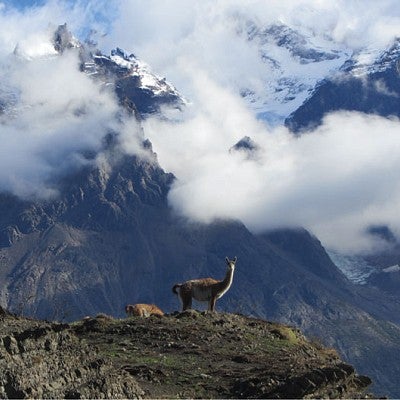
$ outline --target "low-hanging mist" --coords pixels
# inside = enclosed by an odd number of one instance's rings
[[[178,177],[170,193],[170,201],[176,212],[197,221],[208,222],[220,218],[229,218],[241,220],[253,231],[260,232],[265,230],[286,227],[305,227],[311,230],[326,246],[348,252],[370,250],[382,244],[365,233],[370,225],[385,224],[395,231],[399,231],[400,225],[397,208],[400,198],[400,175],[396,166],[400,161],[400,122],[396,119],[388,119],[377,116],[346,112],[328,115],[318,129],[298,137],[282,127],[273,129],[267,128],[248,111],[241,98],[217,85],[197,71],[196,75],[197,103],[188,113],[187,119],[179,122],[168,122],[155,119],[148,120],[145,125],[145,133],[153,143],[163,167],[172,172]],[[236,150],[232,148],[243,136],[249,136],[258,145],[254,151]]]
[[[107,85],[91,78],[80,70],[81,61],[78,40],[74,39],[78,46],[60,52],[55,49],[54,36],[58,26],[68,22],[68,28],[84,37],[93,29],[103,29],[106,22],[101,20],[105,9],[112,15],[113,6],[109,5],[102,10],[103,1],[95,3],[84,1],[68,2],[51,0],[22,10],[0,3],[0,164],[0,191],[12,193],[23,198],[35,198],[44,199],[57,195],[58,183],[61,176],[68,174],[88,163],[105,162],[101,154],[105,136],[111,132],[118,133],[123,151],[130,153],[139,151],[138,143],[142,140],[137,122],[122,111],[115,94],[113,85]]]
[[[118,106],[111,92],[105,90],[79,71],[78,53],[73,49],[60,56],[48,56],[27,60],[14,56],[8,60],[8,65],[4,66],[2,80],[8,82],[8,87],[4,89],[10,91],[14,100],[5,105],[5,109],[1,117],[1,129],[0,188],[23,197],[35,196],[43,198],[54,194],[50,181],[59,174],[77,167],[85,162],[82,152],[88,150],[99,151],[105,134],[116,126],[116,116]]]

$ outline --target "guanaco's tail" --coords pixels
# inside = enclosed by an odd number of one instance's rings
[[[183,285],[179,284],[175,284],[172,289],[173,293],[177,295],[178,295],[177,288],[181,287]]]

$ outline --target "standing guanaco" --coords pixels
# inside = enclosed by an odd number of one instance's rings
[[[180,284],[175,284],[172,289],[174,293],[178,295],[182,303],[182,310],[184,311],[192,307],[192,299],[202,302],[208,302],[208,311],[214,311],[216,300],[223,296],[229,289],[232,283],[237,257],[230,261],[226,256],[227,270],[224,280],[216,280],[212,278],[207,278],[190,280]]]

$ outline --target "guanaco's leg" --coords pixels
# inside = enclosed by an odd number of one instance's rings
[[[190,297],[190,299],[183,302],[183,311],[187,310],[192,308],[192,300]]]
[[[182,311],[193,308],[192,307],[192,296],[188,293],[183,293],[181,292],[182,307]]]
[[[216,301],[217,300],[216,297],[212,297],[210,300],[209,305],[209,311],[215,311],[215,307]]]

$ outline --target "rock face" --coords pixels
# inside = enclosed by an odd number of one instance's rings
[[[127,373],[115,371],[111,363],[98,355],[95,350],[83,342],[70,330],[68,325],[54,324],[14,317],[1,310],[0,347],[0,398],[141,398],[143,392],[133,377]]]

